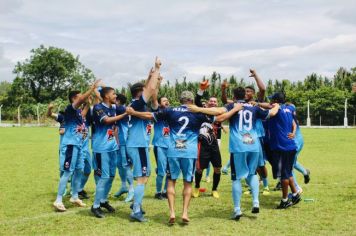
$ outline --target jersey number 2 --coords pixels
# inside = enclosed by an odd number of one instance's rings
[[[189,118],[187,116],[183,116],[178,119],[179,122],[184,121],[184,123],[180,129],[179,130],[177,134],[179,136],[183,135],[182,134],[182,133],[187,126],[189,122]]]

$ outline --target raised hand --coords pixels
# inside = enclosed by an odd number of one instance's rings
[[[250,69],[250,73],[249,77],[256,77],[256,73],[255,69]]]
[[[224,90],[229,87],[229,85],[227,81],[227,79],[225,79],[221,85],[222,90]]]
[[[206,81],[202,81],[200,84],[199,88],[204,91],[205,90],[209,88],[210,84],[209,85],[209,80],[204,80]]]
[[[156,56],[155,61],[155,69],[158,70],[159,70],[162,64],[160,59]]]
[[[91,86],[91,87],[93,90],[97,88],[101,82],[103,80],[101,79],[95,81],[94,82]]]
[[[54,104],[50,103],[48,106],[48,110],[52,110],[54,108]]]

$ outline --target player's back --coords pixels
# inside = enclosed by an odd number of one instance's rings
[[[65,130],[62,141],[62,144],[67,145],[82,145],[83,138],[83,134],[85,127],[81,113],[81,109],[75,109],[72,104],[71,104],[66,107],[64,114],[64,122],[63,126]]]
[[[126,145],[126,143],[128,132],[128,126],[129,118],[130,117],[126,116],[125,117],[118,121],[117,124],[119,132],[118,131],[120,147],[122,145]],[[118,106],[117,105],[116,111],[116,115],[120,115],[125,113],[126,111],[126,106],[122,105]]]

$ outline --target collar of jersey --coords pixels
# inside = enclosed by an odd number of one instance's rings
[[[107,106],[108,105],[103,102],[102,103],[102,104],[102,105],[106,107],[106,108],[110,108],[111,107]]]

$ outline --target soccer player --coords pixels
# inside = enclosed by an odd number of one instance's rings
[[[123,193],[128,193],[127,198],[126,196],[125,202],[129,202],[133,200],[134,194],[133,176],[131,168],[132,162],[130,158],[128,157],[126,147],[126,143],[128,132],[128,126],[129,116],[126,117],[118,121],[117,126],[118,126],[118,130],[120,149],[117,162],[117,166],[121,181],[121,187],[118,192],[113,195],[116,197],[120,197]],[[126,108],[125,103],[126,105],[127,100],[126,96],[122,94],[117,94],[117,109],[116,111],[117,115],[123,114],[126,112]],[[127,182],[130,185],[127,188]]]
[[[285,97],[284,93],[275,93],[271,98],[273,103],[279,103],[280,107],[276,116],[269,119],[268,123],[270,139],[269,145],[272,152],[272,156],[271,160],[273,176],[275,178],[280,178],[282,187],[282,199],[277,209],[285,209],[298,203],[301,199],[300,195],[297,190],[294,184],[294,179],[292,173],[297,147],[295,142],[293,139],[296,125],[293,119],[293,112],[294,108],[292,106],[285,104]],[[292,194],[292,198],[288,200],[288,188],[290,187]]]
[[[81,151],[83,140],[83,132],[84,128],[83,119],[79,108],[87,99],[96,87],[99,81],[96,81],[86,93],[82,94],[78,91],[71,91],[69,94],[69,100],[71,104],[66,107],[64,114],[64,118],[65,124],[64,123],[65,132],[64,132],[60,149],[60,168],[62,172],[59,183],[57,197],[53,205],[60,212],[67,211],[62,201],[62,197],[65,191],[68,180],[73,174],[73,184],[72,195],[70,202],[80,207],[87,206],[78,198],[78,191],[80,187],[81,177],[81,170],[83,167],[83,161],[81,155]]]
[[[234,212],[232,218],[238,221],[242,215],[240,204],[240,201],[242,192],[241,179],[246,177],[246,180],[251,189],[253,201],[252,213],[259,213],[259,187],[258,178],[256,174],[256,170],[258,165],[260,146],[259,140],[256,128],[256,119],[265,119],[276,114],[278,110],[278,104],[274,108],[268,111],[252,105],[245,102],[245,88],[239,87],[234,89],[234,98],[238,105],[242,106],[242,110],[237,113],[234,109],[235,104],[231,103],[226,106],[227,113],[217,117],[217,122],[222,122],[229,119],[230,130],[229,149],[231,156],[230,162],[231,164],[231,177],[233,181],[232,186],[232,193],[234,205]]]
[[[141,222],[147,221],[142,212],[142,202],[144,195],[145,186],[150,175],[151,168],[150,166],[149,151],[148,151],[152,126],[149,121],[133,116],[129,116],[129,125],[128,136],[126,141],[127,155],[131,158],[133,165],[133,177],[137,180],[137,184],[134,190],[134,202],[130,216],[134,220]],[[147,111],[147,103],[150,99],[157,91],[158,85],[160,81],[160,77],[159,73],[161,62],[158,58],[156,58],[155,65],[155,69],[151,71],[149,77],[146,82],[146,84],[138,83],[131,86],[130,91],[131,89],[132,101],[130,105],[134,110],[143,112]],[[157,106],[152,108],[157,109]]]
[[[154,145],[154,153],[157,167],[156,172],[157,176],[156,177],[156,189],[155,198],[161,200],[167,197],[167,185],[168,181],[166,176],[166,178],[163,190],[162,192],[162,188],[163,182],[166,175],[167,165],[167,155],[170,138],[170,129],[167,122],[164,120],[159,120],[154,125],[154,136],[152,142],[153,147]],[[170,104],[168,98],[163,96],[163,97],[158,98],[159,107],[157,111],[163,110],[169,107]]]
[[[188,208],[192,193],[192,184],[196,160],[198,152],[197,150],[199,129],[204,122],[213,122],[213,119],[203,114],[199,114],[193,113],[188,110],[188,105],[193,105],[194,99],[194,95],[189,91],[183,91],[180,97],[181,106],[172,108],[172,107],[167,108],[158,112],[151,113],[147,112],[137,112],[130,108],[127,112],[132,115],[145,119],[153,119],[156,121],[163,120],[167,121],[170,128],[170,141],[168,151],[168,161],[167,176],[169,177],[167,190],[170,215],[169,224],[175,224],[175,187],[176,181],[182,171],[184,184],[183,193],[183,206],[182,219],[183,223],[187,223],[190,221],[188,215]],[[209,115],[220,114],[223,112],[215,108]],[[214,108],[206,108],[210,110]]]
[[[108,203],[108,197],[116,171],[116,163],[119,153],[119,147],[115,136],[116,122],[124,118],[127,114],[116,115],[116,94],[114,89],[110,87],[103,87],[100,91],[100,97],[102,98],[102,102],[94,106],[93,111],[93,121],[92,144],[93,154],[94,162],[93,160],[94,173],[97,179],[96,189],[94,202],[91,211],[97,218],[101,218],[105,217],[101,207],[105,208],[110,213],[115,212],[115,209]]]
[[[202,178],[202,174],[203,170],[208,168],[211,162],[212,163],[214,170],[213,178],[212,195],[215,198],[219,198],[219,194],[217,190],[218,185],[220,181],[221,173],[221,158],[217,136],[217,131],[220,126],[220,134],[221,132],[221,123],[216,122],[212,123],[203,123],[200,129],[199,135],[198,150],[198,157],[196,165],[195,180],[195,188],[193,192],[193,197],[195,198],[199,197],[200,191],[200,183]],[[199,107],[203,107],[201,100],[202,96],[204,92],[209,86],[209,80],[201,82],[201,83],[195,99],[195,104]],[[213,96],[211,96],[208,101],[206,107],[217,107],[218,103],[217,98]]]

